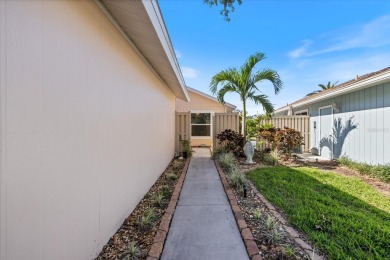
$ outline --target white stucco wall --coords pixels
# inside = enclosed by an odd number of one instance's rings
[[[175,97],[156,77],[112,25],[93,1],[0,1],[0,168],[0,260],[32,259],[93,259],[166,167],[173,156],[174,146]]]

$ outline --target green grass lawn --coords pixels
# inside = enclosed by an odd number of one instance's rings
[[[346,177],[335,173],[309,168],[291,168],[279,166],[277,167],[262,168],[248,172],[248,177],[268,200],[283,211],[292,225],[307,235],[312,244],[326,254],[329,259],[390,259],[390,199],[359,179]]]

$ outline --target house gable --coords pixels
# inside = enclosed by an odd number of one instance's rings
[[[227,103],[223,104],[219,103],[216,99],[206,94],[199,91],[188,88],[189,98],[190,96],[190,101],[186,102],[180,99],[176,98],[176,112],[186,112],[196,110],[211,111],[216,113],[220,113],[231,112],[235,109],[235,106]]]

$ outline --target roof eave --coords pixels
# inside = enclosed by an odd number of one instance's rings
[[[167,31],[157,2],[153,0],[143,1],[136,1],[143,4],[144,10],[141,14],[139,11],[136,15],[140,16],[148,17],[147,21],[153,29],[144,32],[152,36],[160,42],[161,45],[157,48],[153,48],[153,55],[149,49],[142,47],[148,44],[141,36],[130,33],[124,23],[123,17],[117,16],[115,12],[110,12],[109,8],[104,0],[95,0],[98,6],[118,30],[125,38],[131,47],[133,47],[148,66],[167,88],[169,88],[176,97],[186,101],[190,100],[180,68]],[[160,64],[162,58],[162,62],[171,67],[172,71],[168,73]],[[160,60],[158,61],[149,57],[156,57],[155,53],[159,53]],[[128,15],[135,15],[135,14],[129,11]]]
[[[388,82],[390,82],[390,71],[386,71],[385,73],[379,74],[357,82],[350,85],[344,88],[339,89],[331,92],[320,95],[316,95],[309,99],[277,109],[274,113],[278,113],[287,110],[292,106],[294,108],[312,104],[321,101],[341,95],[356,91],[362,89],[368,88],[373,86]]]

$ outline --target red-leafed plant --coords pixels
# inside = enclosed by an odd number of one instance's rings
[[[273,150],[277,149],[280,153],[284,154],[288,158],[290,158],[292,151],[298,147],[303,144],[303,137],[301,133],[291,128],[285,127],[282,129],[278,128],[274,128],[272,125],[267,127],[259,127],[259,137],[266,141],[267,145]]]
[[[276,147],[277,149],[287,156],[287,158],[290,158],[293,150],[298,148],[301,145],[303,145],[303,137],[300,132],[297,131],[291,128],[285,127],[281,131],[280,129],[276,131],[275,137]]]
[[[215,137],[219,140],[219,144],[223,147],[225,151],[230,152],[231,152],[236,156],[243,156],[243,147],[242,149],[244,139],[242,135],[230,129],[227,129],[222,132]]]

